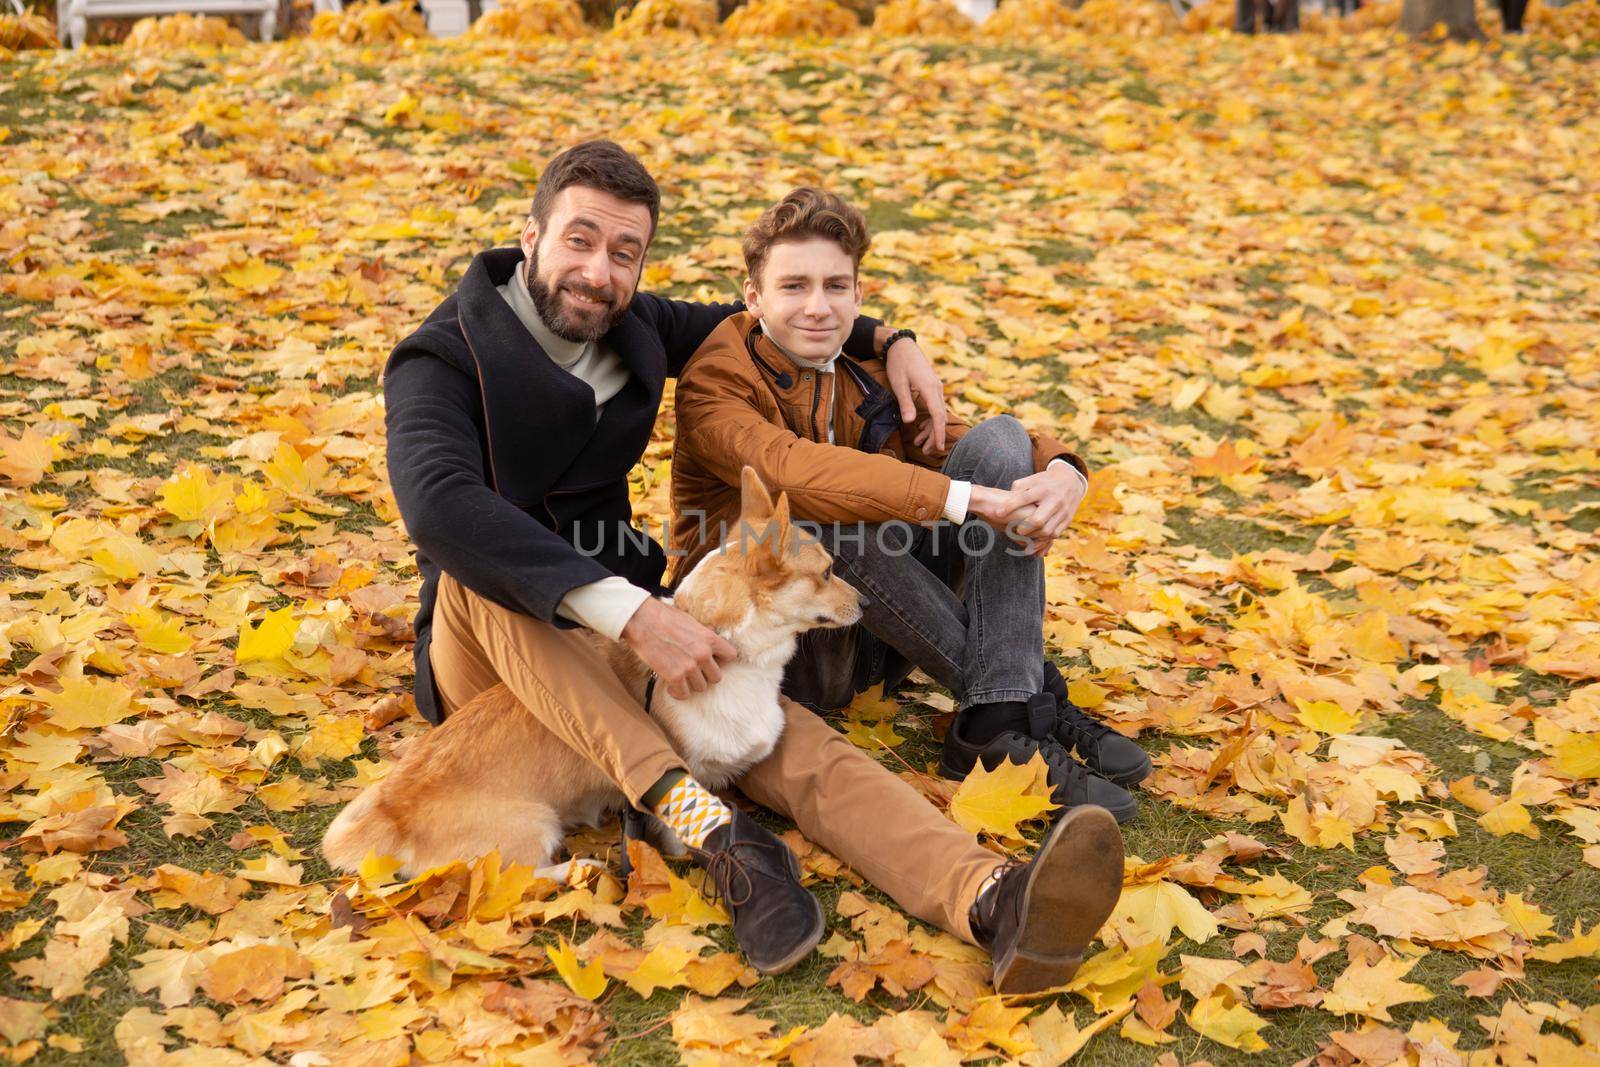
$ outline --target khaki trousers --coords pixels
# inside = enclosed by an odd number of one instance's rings
[[[745,796],[791,820],[806,838],[833,854],[915,916],[972,943],[968,912],[980,886],[1001,861],[937,810],[921,794],[802,706],[784,699],[787,725],[773,753],[736,783]],[[527,710],[567,745],[599,766],[635,805],[663,774],[684,766],[667,737],[611,671],[598,651],[575,630],[565,630],[492,603],[444,574],[438,587],[430,661],[446,715],[495,684],[504,683]]]

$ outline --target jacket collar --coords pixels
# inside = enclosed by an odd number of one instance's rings
[[[489,443],[490,482],[499,494],[525,507],[558,484],[608,476],[620,459],[609,448],[587,447],[593,437],[609,442],[621,434],[630,439],[637,436],[635,423],[643,413],[645,442],[664,388],[665,362],[651,345],[651,330],[630,310],[599,342],[619,356],[631,372],[629,384],[607,404],[601,419],[596,423],[594,393],[589,385],[556,365],[520,321],[496,288],[511,279],[523,256],[519,247],[488,250],[475,257],[458,288],[458,323],[471,352],[480,385]]]
[[[862,432],[856,442],[839,442],[870,453],[877,453],[900,426],[898,404],[891,391],[882,387],[859,363],[840,352],[832,362],[829,369],[842,372],[851,379],[862,398],[853,413],[862,421]],[[745,343],[747,354],[779,390],[787,390],[793,387],[796,364],[755,324],[746,332]],[[836,373],[834,384],[836,398],[842,382]]]

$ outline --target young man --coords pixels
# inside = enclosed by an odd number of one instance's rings
[[[1044,554],[1070,522],[1088,486],[1083,464],[1064,444],[1001,415],[972,427],[950,420],[947,448],[936,443],[924,419],[904,426],[885,387],[882,361],[853,359],[842,350],[861,310],[859,266],[870,240],[862,214],[833,194],[801,187],[759,218],[745,239],[747,311],[722,322],[691,360],[676,390],[677,434],[672,465],[674,577],[688,573],[738,507],[739,470],[749,464],[774,492],[787,491],[795,517],[811,521],[843,577],[866,596],[864,621],[855,628],[808,633],[785,678],[786,694],[815,709],[837,708],[878,680],[897,685],[917,665],[959,697],[959,710],[945,741],[941,772],[963,778],[980,759],[987,768],[1043,754],[1058,804],[1103,806],[1124,822],[1137,808],[1126,788],[1149,774],[1150,761],[1137,745],[1085,715],[1068,700],[1064,681],[1043,655]]]
[[[617,680],[599,651],[575,630],[580,625],[627,643],[678,696],[716,683],[733,649],[721,637],[654,596],[666,561],[661,547],[632,528],[627,478],[649,440],[666,377],[678,373],[690,354],[738,305],[694,305],[635,292],[660,207],[658,187],[638,161],[611,142],[588,142],[556,156],[541,175],[520,246],[478,255],[455,292],[394,350],[384,373],[389,475],[423,575],[416,648],[418,706],[434,723],[499,682],[576,754],[602,767],[635,806],[655,812],[689,844],[732,913],[735,936],[753,965],[770,972],[790,967],[814,947],[826,928],[816,900],[799,882],[798,863],[780,839],[694,782],[660,728]],[[1120,891],[1120,837],[1088,819],[1026,866],[1006,870],[905,784],[805,709],[791,704],[778,748],[738,783],[748,795],[790,817],[803,832],[865,875],[897,887],[921,917],[995,949],[997,982],[1008,991],[1065,981]],[[940,385],[913,344],[902,340],[891,353],[915,392],[943,418]],[[1056,874],[1087,862],[1078,852],[1097,843],[1118,855],[1093,876],[1067,883]],[[888,342],[889,332],[864,319],[851,333],[849,347],[863,356]],[[877,812],[889,825],[869,838],[851,834],[863,809]]]

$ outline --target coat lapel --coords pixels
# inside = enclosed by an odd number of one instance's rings
[[[607,405],[597,424],[593,391],[588,384],[557,366],[522,324],[496,287],[508,281],[522,257],[518,247],[486,251],[473,261],[459,287],[459,325],[471,351],[480,385],[489,445],[490,480],[497,493],[524,508],[537,503],[556,485],[578,486],[625,476],[647,445],[662,394],[665,376],[665,358],[659,342],[631,310],[602,341],[625,362],[631,373],[627,385]]]
[[[608,402],[585,447],[562,472],[560,482],[578,487],[625,476],[643,455],[650,438],[662,396],[666,372],[664,351],[652,330],[630,310],[600,342],[618,355],[631,372],[627,385]]]
[[[546,492],[554,474],[568,466],[593,432],[594,410],[593,392],[587,384],[558,368],[523,326],[495,286],[509,281],[522,252],[514,249],[494,249],[475,258],[459,288],[459,321],[476,365],[489,441],[490,481],[496,492],[522,507],[532,503]]]

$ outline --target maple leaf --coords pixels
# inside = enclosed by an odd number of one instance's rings
[[[1068,992],[1079,992],[1088,1000],[1095,1011],[1100,1012],[1126,1004],[1131,1004],[1138,991],[1147,983],[1157,979],[1161,959],[1166,953],[1161,941],[1149,941],[1131,949],[1120,946],[1111,947],[1088,958],[1065,988]]]
[[[240,266],[222,271],[222,278],[236,288],[256,292],[263,292],[272,288],[286,274],[285,269],[268,264],[261,260],[252,258]]]
[[[397,858],[378,854],[375,849],[370,849],[358,867],[358,875],[363,885],[370,887],[377,887],[391,882],[396,874],[403,865],[403,861]]]
[[[832,1013],[823,1025],[790,1036],[786,1051],[795,1067],[854,1067],[858,1059],[887,1053],[874,1038],[872,1030],[853,1018]]]
[[[1015,1057],[1034,1050],[1036,1046],[1028,1029],[1020,1024],[1030,1015],[1031,1008],[1008,1008],[998,999],[984,999],[970,1014],[954,1018],[947,1024],[947,1036],[958,1048],[970,1053],[985,1047],[993,1047],[1010,1056]]]
[[[661,945],[651,950],[634,968],[615,974],[642,998],[648,999],[657,988],[686,985],[685,967],[693,957],[684,949],[670,945]]]
[[[1576,779],[1591,779],[1600,778],[1600,733],[1590,734],[1571,734],[1556,745],[1552,765],[1557,773]]]
[[[28,427],[19,438],[12,438],[0,429],[0,478],[14,486],[31,486],[41,481],[56,459],[56,448],[51,439]]]
[[[1600,922],[1596,922],[1588,931],[1583,931],[1580,923],[1575,923],[1572,933],[1567,940],[1535,948],[1528,953],[1528,958],[1544,962],[1557,963],[1572,959],[1588,957],[1600,957]]]
[[[695,929],[714,924],[725,924],[731,921],[724,908],[707,900],[696,887],[686,880],[678,877],[663,867],[668,883],[668,890],[647,897],[643,903],[652,916],[671,924],[685,925]]]
[[[241,864],[240,877],[253,882],[289,886],[299,885],[304,866],[289,864],[283,856],[273,855],[245,861]]]
[[[1354,430],[1346,425],[1342,416],[1335,415],[1318,423],[1313,431],[1289,453],[1290,459],[1305,474],[1318,477],[1333,468],[1347,457],[1354,443]]]
[[[1021,1055],[1020,1062],[1027,1067],[1057,1067],[1068,1062],[1097,1035],[1127,1016],[1135,1007],[1131,1001],[1098,1016],[1089,1026],[1079,1028],[1074,1020],[1065,1016],[1054,1003],[1027,1021],[1027,1029],[1036,1048]]]
[[[1333,735],[1350,733],[1361,721],[1360,715],[1347,712],[1331,701],[1308,701],[1296,698],[1295,703],[1297,709],[1296,720],[1320,733]]]
[[[44,1037],[49,1025],[46,1015],[47,1005],[0,996],[0,1034],[12,1046],[20,1046],[35,1039]]]
[[[1468,995],[1474,997],[1491,997],[1496,995],[1502,984],[1509,980],[1522,977],[1520,972],[1514,974],[1508,971],[1498,970],[1486,965],[1464,973],[1451,980],[1452,985],[1461,986]]]
[[[843,732],[847,739],[860,748],[870,751],[877,751],[883,748],[893,748],[903,743],[907,739],[894,731],[893,723],[886,721],[870,723],[856,721],[850,721]]]
[[[1265,1051],[1271,1048],[1259,1032],[1270,1023],[1238,1002],[1230,991],[1220,986],[1217,991],[1199,999],[1186,1016],[1189,1026],[1201,1035],[1226,1046],[1252,1053]]]
[[[201,973],[199,985],[211,999],[230,1004],[238,1004],[252,1000],[270,1000],[280,995],[287,980],[305,977],[309,972],[309,963],[292,947],[275,944],[257,944],[227,952],[213,958]]]
[[[854,697],[845,712],[846,718],[860,722],[880,722],[894,719],[900,712],[900,703],[885,694],[885,683],[878,683]]]
[[[161,499],[164,509],[182,523],[197,523],[202,525],[216,521],[231,509],[231,500],[234,494],[234,480],[227,476],[214,480],[209,471],[199,464],[189,464],[181,472],[162,484]]]
[[[1261,465],[1261,458],[1252,454],[1251,442],[1247,441],[1237,447],[1232,439],[1221,442],[1211,455],[1194,457],[1192,464],[1195,473],[1205,476],[1219,477],[1253,471]]]
[[[505,1015],[522,1026],[550,1034],[561,1033],[564,1041],[579,1044],[587,1043],[603,1029],[603,1024],[593,1005],[556,983],[522,978],[516,986],[505,982],[485,983],[482,1005],[485,1010]]]
[[[1120,1031],[1121,1035],[1142,1044],[1154,1045],[1170,1042],[1177,1039],[1167,1031],[1167,1027],[1177,1018],[1179,1007],[1178,999],[1168,999],[1157,982],[1148,979],[1136,995],[1133,1007],[1137,1014],[1126,1017]]]
[[[246,625],[241,628],[235,655],[235,662],[240,664],[281,659],[289,652],[293,645],[298,626],[293,616],[293,606],[289,605],[266,613],[259,624],[253,628]]]
[[[247,887],[243,881],[217,872],[197,872],[172,864],[162,864],[149,877],[150,888],[160,890],[151,897],[161,907],[171,906],[169,898],[212,915],[220,915],[232,909],[239,901]]]
[[[79,807],[51,814],[37,819],[17,836],[25,848],[53,853],[59,850],[86,853],[116,848],[127,844],[127,836],[115,827],[122,818],[138,808],[137,804],[120,798],[116,803]]]
[[[747,1050],[770,1035],[775,1023],[758,1017],[740,1014],[750,1001],[741,998],[705,1000],[692,994],[687,996],[671,1016],[673,1036],[680,1048],[711,1048],[729,1050]]]
[[[80,675],[61,679],[60,692],[38,692],[33,697],[51,709],[47,719],[50,725],[60,730],[72,730],[106,727],[140,712],[132,692],[125,686],[112,681]]]
[[[1337,1014],[1358,1014],[1383,1021],[1391,1021],[1388,1009],[1399,1004],[1432,1000],[1434,995],[1423,985],[1401,981],[1417,964],[1417,959],[1405,960],[1385,955],[1375,961],[1353,960],[1344,972],[1336,979],[1323,1001],[1324,1010]]]
[[[1184,887],[1166,881],[1158,880],[1125,888],[1105,926],[1125,945],[1140,945],[1153,940],[1164,944],[1171,938],[1173,929],[1178,929],[1193,942],[1204,943],[1217,935],[1218,922]]]
[[[1497,910],[1506,921],[1511,932],[1531,944],[1550,935],[1554,929],[1554,920],[1536,905],[1524,900],[1520,893],[1506,893]]]
[[[136,638],[143,647],[154,652],[172,654],[187,652],[194,644],[194,638],[184,632],[180,620],[175,616],[163,616],[152,608],[144,607],[124,615],[124,620],[133,631]]]
[[[686,986],[705,997],[716,997],[736,981],[743,987],[753,986],[758,979],[757,972],[747,964],[738,952],[722,952],[706,956],[696,956],[689,961],[685,968]]]
[[[841,962],[829,975],[825,983],[838,986],[845,995],[859,1003],[876,984],[881,984],[890,996],[903,998],[934,980],[938,973],[933,959],[914,953],[909,940],[895,940],[860,958]]]
[[[1042,757],[1036,752],[1028,764],[1000,763],[991,772],[980,761],[961,783],[949,804],[950,815],[962,828],[974,834],[987,832],[1003,840],[1022,842],[1019,823],[1038,817],[1057,806],[1037,784],[1047,771]]]
[[[591,1002],[597,1000],[605,991],[608,981],[602,965],[596,962],[585,966],[578,961],[575,951],[562,936],[555,947],[546,946],[545,951],[561,978],[573,992]]]

